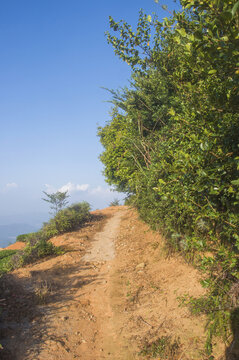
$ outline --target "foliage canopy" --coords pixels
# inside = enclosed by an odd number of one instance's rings
[[[239,279],[239,130],[238,122],[239,89],[239,1],[227,0],[181,0],[182,10],[174,13],[160,22],[156,14],[148,15],[140,11],[136,31],[124,21],[117,22],[110,17],[110,30],[107,34],[107,40],[113,47],[116,54],[132,68],[131,86],[119,91],[111,91],[114,107],[111,120],[105,126],[100,128],[98,133],[105,150],[100,157],[105,167],[105,176],[109,184],[131,196],[142,217],[156,228],[164,229],[169,245],[184,253],[187,258],[197,260],[197,265],[210,276],[202,284],[209,289],[204,308],[210,307],[211,311],[210,324],[208,332],[207,350],[210,354],[212,335],[221,332],[227,333],[229,325],[229,314],[239,303],[239,293],[235,293]],[[218,303],[222,304],[219,311]]]

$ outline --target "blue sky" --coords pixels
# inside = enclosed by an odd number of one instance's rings
[[[108,28],[108,16],[110,15],[117,20],[122,19],[136,25],[139,9],[143,8],[147,13],[157,12],[162,18],[168,15],[152,0],[105,0],[101,1],[59,0],[9,0],[0,2],[0,117],[1,121],[0,136],[0,216],[7,215],[48,212],[48,205],[41,200],[43,190],[51,192],[61,189],[69,189],[72,202],[86,200],[90,202],[93,208],[104,208],[113,198],[121,196],[110,192],[102,174],[102,165],[98,159],[102,149],[96,134],[98,125],[103,125],[109,118],[110,103],[105,102],[110,96],[100,87],[115,88],[126,85],[130,75],[128,66],[115,57],[113,50],[107,43],[104,33]],[[165,0],[161,4],[167,4],[171,9],[176,6],[172,0]]]

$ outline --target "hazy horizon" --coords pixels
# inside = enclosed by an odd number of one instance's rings
[[[30,0],[13,0],[0,3],[0,41],[1,45],[0,72],[1,83],[0,92],[0,114],[1,118],[0,151],[1,178],[0,183],[0,216],[7,221],[8,217],[16,218],[22,217],[25,224],[29,223],[23,214],[48,213],[48,206],[42,199],[43,191],[52,192],[63,189],[69,191],[71,202],[88,201],[93,209],[106,207],[115,198],[123,199],[125,195],[111,192],[110,187],[106,184],[102,173],[103,169],[99,156],[103,149],[97,137],[97,128],[106,124],[110,117],[111,104],[106,101],[110,99],[109,93],[101,88],[116,89],[126,86],[130,77],[130,67],[115,56],[113,49],[107,42],[105,33],[109,28],[109,15],[118,21],[124,19],[135,27],[138,19],[139,10],[143,8],[148,15],[155,12],[162,18],[168,15],[154,0],[138,0],[115,2],[105,0],[103,4],[96,1],[86,2],[58,0],[34,2]],[[169,10],[177,8],[174,0],[166,0]]]
[[[0,215],[0,248],[5,247],[15,242],[17,236],[24,233],[33,232],[37,231],[41,228],[43,223],[47,221],[54,216],[51,214],[48,205],[48,211],[44,212],[39,212],[19,213],[4,215]],[[122,205],[124,196],[121,194],[114,192],[109,194],[108,198],[103,200],[97,201],[94,202],[94,206],[91,204],[91,210],[101,209],[110,205],[110,202],[115,199],[118,199]],[[75,202],[69,199],[69,205]],[[85,199],[80,201],[86,201]]]

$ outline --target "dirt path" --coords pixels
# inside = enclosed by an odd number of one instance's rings
[[[83,256],[82,261],[94,262],[94,261],[98,262],[103,261],[110,261],[114,259],[115,255],[115,240],[119,231],[120,222],[122,215],[122,211],[118,211],[120,212],[115,213],[113,217],[109,219],[103,231],[100,232],[95,235],[94,240],[95,241],[92,247],[87,254]]]
[[[4,324],[0,330],[0,342],[4,347],[4,352],[0,352],[0,358],[5,360],[70,360],[74,359],[87,360],[107,359],[112,360],[151,359],[150,354],[146,357],[139,353],[145,345],[165,336],[178,345],[178,350],[168,360],[201,360],[206,358],[203,353],[205,317],[193,318],[186,308],[178,308],[178,298],[186,293],[195,296],[203,294],[197,271],[178,257],[167,258],[160,235],[149,230],[148,226],[138,220],[135,212],[126,207],[112,207],[95,213],[96,220],[78,232],[67,234],[52,240],[57,245],[66,247],[68,251],[64,255],[35,264],[16,271],[8,277],[8,287],[3,295],[7,299],[14,299],[15,311],[11,308],[3,312]],[[215,359],[221,359],[224,349],[219,342],[215,346]]]

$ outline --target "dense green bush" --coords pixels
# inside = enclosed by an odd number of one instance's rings
[[[40,231],[36,232],[35,232],[24,234],[19,235],[16,237],[16,241],[23,242],[27,242],[34,238],[39,237],[40,235]]]
[[[54,236],[65,232],[72,231],[78,228],[85,222],[89,219],[90,213],[89,215],[90,205],[86,202],[77,203],[72,205],[65,209],[58,212],[54,218],[49,221],[42,229],[43,233],[47,236]]]
[[[33,233],[28,233],[26,234],[22,234],[17,236],[16,239],[17,242],[27,242],[30,237],[31,237]]]
[[[202,283],[208,290],[207,298],[210,306],[207,349],[209,353],[213,334],[226,333],[230,325],[228,312],[233,311],[239,304],[239,295],[236,291],[239,279],[239,111],[239,39],[238,34],[239,12],[239,1],[201,0],[181,0],[182,9],[160,23],[156,15],[148,16],[141,11],[136,32],[125,22],[117,22],[110,18],[110,25],[112,32],[108,32],[108,42],[112,44],[116,54],[132,68],[131,87],[120,92],[112,91],[114,107],[111,121],[104,127],[99,129],[100,140],[105,149],[100,158],[105,166],[105,175],[108,183],[127,194],[138,209],[142,217],[155,228],[163,231],[168,240],[168,246],[182,252],[186,258],[194,261],[209,278]]]

